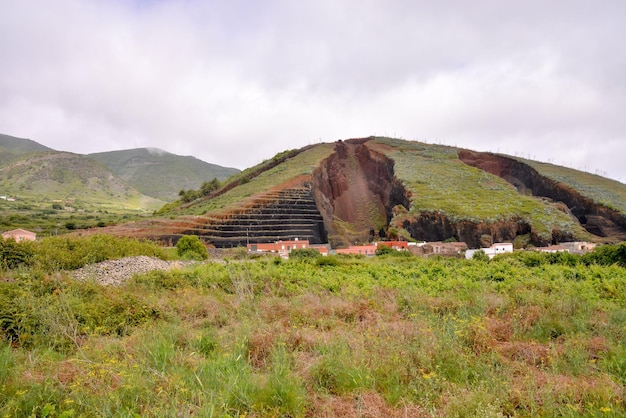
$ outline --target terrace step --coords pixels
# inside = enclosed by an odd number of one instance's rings
[[[310,184],[304,186],[271,192],[257,198],[249,207],[239,209],[219,216],[197,217],[186,217],[187,228],[181,235],[190,234],[197,235],[216,247],[231,247],[243,245],[250,243],[262,243],[273,242],[277,240],[291,240],[297,238],[315,244],[326,242],[326,233],[323,223],[323,218],[319,211],[315,202]]]

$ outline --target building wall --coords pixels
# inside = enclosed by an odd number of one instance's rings
[[[24,230],[19,229],[17,230],[8,231],[2,234],[2,239],[13,239],[17,242],[24,241],[32,241],[36,240],[36,233]]]

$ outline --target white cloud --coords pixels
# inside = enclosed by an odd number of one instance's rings
[[[28,137],[53,148],[84,153],[145,146],[198,157],[213,163],[244,168],[281,151],[318,141],[378,134],[441,142],[462,147],[516,153],[599,172],[626,182],[626,169],[621,162],[626,152],[626,118],[622,117],[626,102],[626,52],[619,43],[626,37],[626,4],[620,1],[541,2],[532,0],[515,4],[493,0],[428,2],[393,0],[295,2],[282,0],[264,2],[230,1],[118,0],[107,2],[93,0],[19,1],[0,0],[0,133]]]

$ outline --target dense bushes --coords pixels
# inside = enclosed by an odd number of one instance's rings
[[[119,238],[107,235],[95,235],[86,237],[64,236],[45,238],[33,244],[33,266],[47,272],[78,269],[88,264],[124,257],[144,255],[167,259],[167,254],[163,248],[150,241],[141,241],[129,238]]]
[[[179,239],[176,245],[178,256],[184,259],[199,260],[203,260],[208,258],[208,253],[206,248],[198,236],[185,235]]]
[[[313,248],[303,248],[301,249],[293,249],[289,254],[289,259],[298,259],[302,260],[307,259],[314,260],[321,256],[320,252]]]
[[[32,243],[27,241],[17,242],[12,239],[5,240],[0,237],[0,269],[13,269],[22,266],[28,265],[32,262],[33,252]]]
[[[593,252],[586,254],[582,257],[582,261],[586,264],[590,264],[609,265],[616,264],[622,267],[626,267],[626,243],[622,243],[618,245],[605,245],[598,248]]]
[[[73,351],[86,336],[101,335],[125,336],[135,327],[149,320],[154,320],[159,317],[159,310],[141,297],[115,288],[105,288],[94,283],[83,283],[68,279],[54,279],[32,276],[9,282],[0,282],[0,339],[7,340],[16,346],[27,347],[51,348],[61,352]]]
[[[590,265],[597,265],[604,266],[617,265],[621,267],[626,267],[626,243],[614,245],[605,245],[597,247],[595,251],[587,253],[582,255],[565,252],[558,252],[548,253],[533,251],[517,251],[513,253],[497,255],[493,260],[496,262],[502,260],[517,260],[527,267],[537,267],[543,265],[560,265],[573,267],[579,265],[589,266]]]
[[[222,184],[214,177],[212,181],[204,181],[199,190],[192,190],[194,189],[186,190],[183,189],[179,191],[180,202],[181,201],[184,203],[188,203],[193,201],[202,197],[208,196],[214,191],[218,189]]]

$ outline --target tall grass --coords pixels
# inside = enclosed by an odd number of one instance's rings
[[[604,266],[534,258],[530,267],[524,255],[516,255],[485,262],[451,259],[389,258],[336,258],[329,264],[306,258],[278,262],[264,259],[208,263],[181,270],[137,276],[119,288],[76,282],[59,273],[47,275],[24,269],[10,281],[0,282],[0,334],[6,342],[0,345],[0,415],[17,416],[487,416],[624,416],[624,388],[626,377],[626,270],[616,265]]]

